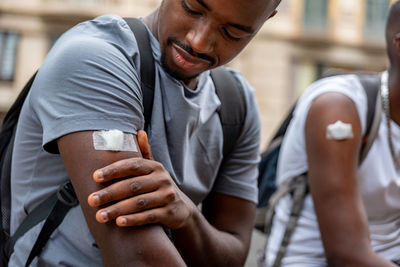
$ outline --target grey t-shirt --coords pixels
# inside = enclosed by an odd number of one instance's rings
[[[69,178],[55,145],[56,139],[68,133],[89,130],[118,129],[125,132],[136,134],[144,125],[142,98],[140,86],[140,61],[135,37],[123,19],[114,15],[107,15],[78,25],[61,36],[49,53],[38,74],[23,107],[17,131],[12,166],[12,232],[31,211]],[[234,196],[255,202],[257,201],[257,185],[260,121],[253,90],[243,77],[234,72],[244,89],[247,105],[247,113],[243,130],[231,155],[218,173],[222,157],[222,127],[217,113],[220,103],[208,71],[201,74],[196,90],[191,90],[165,72],[160,63],[161,54],[158,41],[151,35],[151,45],[156,64],[156,73],[154,103],[150,127],[148,131],[149,140],[155,159],[163,164],[178,185],[197,205],[212,191]],[[88,229],[81,210],[79,206],[72,209],[52,236],[39,258],[34,260],[33,265],[48,266],[68,265],[73,266],[102,266],[100,254]],[[17,243],[9,266],[22,266],[34,241],[41,228],[42,222],[26,234]]]

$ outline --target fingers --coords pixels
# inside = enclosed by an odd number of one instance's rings
[[[171,229],[177,229],[182,227],[189,218],[190,214],[187,210],[178,208],[178,206],[166,206],[157,208],[147,210],[132,214],[120,216],[116,218],[116,224],[121,227],[136,226],[146,225],[151,224],[158,223],[163,225]]]
[[[152,192],[152,193],[143,194],[132,198],[126,199],[115,204],[100,210],[96,214],[96,221],[103,223],[117,218],[120,216],[128,214],[134,214],[138,212],[150,210],[154,211],[154,209],[167,205],[168,201],[164,193],[157,192],[159,193]]]
[[[138,226],[159,223],[166,220],[163,218],[166,217],[164,212],[162,208],[156,208],[158,209],[154,209],[135,214],[126,215],[118,217],[116,220],[116,224],[121,227],[134,226]]]
[[[153,160],[153,158],[150,146],[148,142],[148,140],[146,132],[142,130],[139,130],[137,134],[137,137],[139,148],[142,154],[143,158]]]
[[[96,182],[100,182],[100,183],[109,181],[118,178],[122,178],[130,176],[139,176],[146,175],[157,169],[162,169],[162,165],[156,162],[140,158],[127,158],[129,159],[124,159],[113,163],[103,168],[96,170],[93,174],[93,178]]]
[[[103,189],[93,193],[88,197],[88,202],[90,206],[95,207],[101,206],[105,204],[123,199],[145,193],[155,191],[159,186],[153,182],[149,177],[145,176],[140,177],[130,178],[116,182]]]

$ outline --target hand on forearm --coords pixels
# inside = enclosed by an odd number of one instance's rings
[[[90,195],[87,202],[93,207],[97,207],[110,204],[96,213],[96,220],[102,223],[116,219],[117,226],[134,226],[158,223],[164,225],[172,230],[175,244],[188,265],[193,266],[242,266],[246,258],[249,246],[255,211],[255,205],[245,200],[218,194],[213,196],[207,205],[202,205],[211,207],[208,211],[207,220],[194,204],[176,185],[169,174],[161,164],[152,160],[150,148],[144,133],[138,132],[138,141],[141,152],[147,159],[132,158],[116,162],[101,169],[94,174],[94,180],[99,183],[120,179],[109,186]]]
[[[162,224],[169,228],[174,229],[181,228],[193,213],[196,208],[192,202],[176,185],[168,173],[160,163],[146,159],[132,158],[116,162],[94,173],[94,181],[103,183],[115,179],[124,177],[128,177],[90,195],[88,201],[91,206],[96,207],[108,204],[112,202],[120,201],[116,203],[99,210],[96,215],[96,220],[103,223],[115,219],[118,226],[136,226],[157,223]]]

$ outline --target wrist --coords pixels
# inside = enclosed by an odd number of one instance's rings
[[[196,207],[194,203],[190,202],[191,205],[187,205],[187,209],[186,210],[187,214],[185,219],[182,221],[180,225],[171,229],[171,230],[174,234],[188,233],[187,232],[193,231],[193,229],[196,229],[196,225],[198,225],[199,217],[200,219],[201,214],[200,210]]]
[[[191,201],[190,202],[188,206],[188,215],[179,229],[191,229],[195,224],[196,226],[196,220],[197,222],[201,213],[197,206]]]

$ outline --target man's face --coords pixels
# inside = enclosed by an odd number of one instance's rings
[[[155,35],[160,42],[162,53],[162,60],[165,68],[174,77],[181,80],[190,80],[206,70],[225,64],[231,60],[246,46],[263,24],[267,18],[274,14],[275,10],[274,0],[164,0],[159,10]]]

